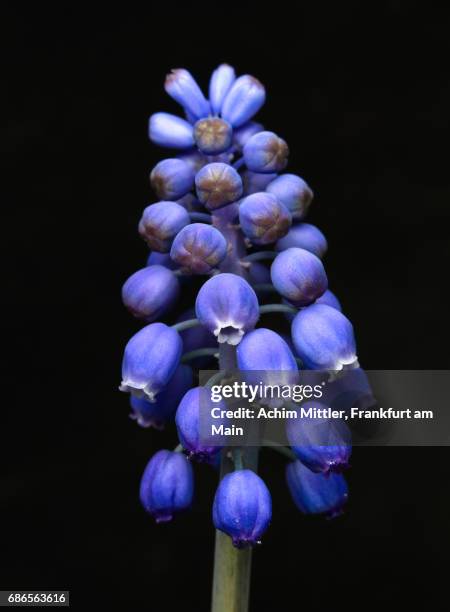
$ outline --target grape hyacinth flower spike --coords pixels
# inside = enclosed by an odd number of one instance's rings
[[[290,390],[307,375],[323,376],[321,370],[339,370],[340,374],[330,378],[320,405],[311,399],[311,407],[341,407],[357,401],[366,406],[373,401],[370,384],[358,365],[352,324],[341,311],[340,303],[329,289],[323,259],[329,245],[321,229],[305,221],[313,200],[313,191],[304,179],[288,170],[289,149],[285,137],[265,128],[255,117],[267,99],[264,85],[252,75],[239,75],[226,63],[214,69],[206,92],[186,68],[172,69],[164,83],[166,93],[180,106],[181,116],[159,111],[150,116],[149,137],[154,144],[173,150],[150,171],[150,182],[155,201],[143,210],[137,230],[151,251],[122,286],[122,302],[143,326],[125,345],[120,390],[130,394],[131,416],[141,427],[176,429],[180,443],[172,450],[160,450],[149,461],[141,481],[140,496],[142,505],[159,522],[170,521],[176,514],[189,508],[193,499],[193,462],[206,462],[220,468],[220,479],[212,507],[212,522],[217,529],[212,612],[247,611],[252,546],[260,542],[272,519],[272,503],[269,489],[257,473],[259,447],[212,433],[211,421],[230,430],[229,409],[234,400],[214,399],[211,391],[238,373],[247,384],[285,385]],[[271,439],[256,440],[289,458],[285,478],[294,501],[303,514],[339,515],[348,497],[347,483],[340,471],[348,466],[352,442],[346,425],[338,426],[328,420],[295,419],[282,428],[291,446],[279,446]],[[254,407],[276,409],[284,405],[284,398],[265,397],[259,390],[254,395]],[[214,369],[218,360],[218,370],[203,381],[197,370],[201,365]],[[291,336],[287,336],[281,326],[286,324],[285,316],[291,321]]]

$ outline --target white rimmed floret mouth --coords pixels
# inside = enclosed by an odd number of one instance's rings
[[[344,376],[346,371],[354,369],[359,368],[359,364],[356,354],[351,356],[340,360],[334,364],[333,368],[329,368],[330,374],[328,382],[333,382]]]
[[[119,390],[123,392],[129,393],[134,396],[140,399],[143,398],[152,403],[156,402],[156,392],[151,388],[150,383],[144,386],[140,386],[136,384],[131,381],[122,381],[121,385],[119,386]]]
[[[230,345],[235,346],[239,344],[244,334],[244,330],[240,327],[236,326],[236,324],[228,322],[217,327],[214,331],[214,335],[216,336],[219,343],[225,343]]]

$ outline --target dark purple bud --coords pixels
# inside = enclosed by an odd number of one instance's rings
[[[216,528],[230,536],[235,547],[242,548],[260,543],[261,538],[269,526],[272,515],[272,505],[270,493],[263,480],[251,470],[245,469],[227,474],[221,481],[216,492],[213,507],[213,521]]]
[[[242,177],[244,192],[245,195],[250,195],[259,192],[264,192],[267,186],[277,175],[273,173],[269,174],[256,173],[248,170],[242,173]]]
[[[227,243],[221,232],[215,228],[207,224],[201,223],[194,223],[185,227],[178,233],[173,242],[170,254],[171,258],[185,271],[192,274],[209,274],[215,269],[226,256],[227,252]]]
[[[210,106],[192,75],[186,69],[173,69],[167,76],[165,82],[165,89],[168,94],[185,109],[188,114],[192,117],[198,118],[208,116],[210,111]]]
[[[288,232],[292,222],[291,215],[284,205],[279,202],[273,194],[268,194],[264,192],[259,192],[246,197],[242,201],[239,208],[239,218],[242,230],[252,243],[259,245],[266,245],[274,242],[283,236]]]
[[[267,191],[275,195],[290,211],[295,220],[300,220],[304,218],[308,210],[313,198],[313,192],[304,180],[298,176],[293,174],[284,174],[274,179],[266,188]]]
[[[138,227],[139,233],[152,250],[163,253],[169,252],[173,240],[176,235],[182,228],[190,223],[190,218],[188,213],[184,207],[174,202],[167,201],[163,201],[151,205],[145,208]]]
[[[240,176],[236,170],[230,166],[224,163],[216,162],[204,166],[197,174],[195,178],[196,189],[198,198],[203,205],[210,210],[215,210],[233,202],[239,199],[242,194],[242,181]]]
[[[150,175],[151,186],[160,200],[177,200],[193,189],[195,173],[188,163],[180,159],[174,158],[170,158],[160,162],[155,166]]]
[[[122,366],[122,382],[119,390],[126,392],[130,392],[139,397],[148,396],[152,402],[158,393],[163,389],[175,372],[180,360],[182,348],[182,341],[177,331],[163,323],[155,322],[143,328],[130,339],[126,346]]]
[[[349,320],[340,312],[334,308],[323,304],[313,304],[299,311],[292,324],[292,338],[298,355],[308,368],[319,370],[341,370],[343,366],[353,364],[357,359],[353,327]]]
[[[339,311],[343,311],[340,303],[336,296],[331,291],[327,289],[322,296],[317,299],[315,303],[318,304],[323,304],[334,308]]]
[[[201,287],[196,300],[196,315],[203,325],[218,338],[218,342],[233,345],[237,345],[246,331],[253,329],[259,318],[259,306],[257,296],[250,284],[241,277],[230,273],[221,273],[211,278]]]
[[[165,424],[174,417],[177,407],[183,396],[193,385],[193,376],[192,369],[186,365],[180,364],[164,389],[158,395],[155,401],[151,402],[144,398],[140,398],[130,395],[130,403],[132,410],[130,417],[136,421],[138,425],[145,428],[150,427],[157,429],[163,429]]]
[[[236,79],[234,69],[230,66],[226,64],[221,64],[212,74],[209,85],[209,96],[212,112],[217,115],[221,112],[223,102],[228,92]]]
[[[275,246],[277,251],[283,251],[292,247],[297,247],[309,251],[321,259],[326,252],[328,247],[326,239],[322,232],[316,226],[306,223],[301,223],[293,226],[286,235],[286,236],[280,239]]]
[[[173,516],[179,512],[188,509],[192,504],[194,486],[192,466],[184,454],[161,449],[152,458],[145,469],[140,486],[140,498],[145,510],[153,516],[157,523],[172,521]]]
[[[277,173],[281,171],[286,167],[289,153],[287,143],[273,132],[264,131],[256,134],[248,140],[243,149],[243,154],[246,165],[249,170],[260,173]]]
[[[248,75],[243,75],[236,80],[230,88],[223,101],[221,112],[222,117],[228,121],[234,128],[239,127],[251,119],[259,110],[265,102],[265,91],[264,87],[255,77]]]
[[[194,138],[198,147],[204,154],[211,155],[219,154],[229,149],[232,143],[233,133],[231,125],[226,121],[218,117],[207,117],[197,121],[194,126]]]
[[[211,398],[211,389],[203,387],[195,387],[187,392],[182,399],[176,412],[175,421],[180,442],[191,458],[201,462],[210,462],[221,449],[220,443],[221,437],[212,433],[212,426],[217,427],[226,423],[224,419],[213,417],[215,410],[218,414],[227,408],[224,401],[213,402]]]
[[[259,123],[250,121],[246,123],[241,127],[234,131],[233,136],[233,140],[236,146],[241,150],[249,139],[255,134],[264,130],[263,125]]]
[[[316,401],[309,401],[301,404],[297,418],[287,420],[286,429],[288,440],[297,458],[313,472],[319,472],[327,474],[331,472],[340,472],[348,468],[351,451],[351,433],[344,421],[337,419],[321,418],[315,410],[326,410],[328,407]]]
[[[123,302],[130,312],[136,317],[151,322],[157,319],[171,309],[178,297],[179,293],[179,283],[177,278],[172,271],[161,265],[148,266],[134,273],[125,283],[122,288],[122,298]]]
[[[177,116],[166,113],[155,113],[150,117],[149,126],[149,137],[155,144],[169,148],[180,149],[186,149],[194,146],[193,128],[189,122]]]
[[[296,461],[287,465],[286,472],[287,484],[294,502],[301,511],[306,514],[324,514],[331,518],[340,515],[348,498],[348,489],[347,484],[343,475],[336,473],[327,474],[315,473],[305,466],[300,461]]]
[[[277,255],[271,266],[271,274],[272,282],[279,293],[295,306],[306,306],[312,303],[326,291],[328,284],[326,273],[321,260],[312,253],[300,248],[290,248]]]

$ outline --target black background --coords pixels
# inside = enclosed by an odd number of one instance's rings
[[[223,60],[258,77],[267,86],[268,100],[259,116],[264,125],[287,139],[291,150],[289,170],[303,175],[317,194],[309,218],[326,233],[330,246],[325,262],[331,284],[356,328],[360,361],[367,368],[448,368],[447,285],[450,251],[448,235],[450,183],[448,165],[450,86],[448,70],[448,14],[426,5],[414,12],[406,1],[369,3],[304,3],[294,8],[275,3],[268,7],[224,3],[215,8],[198,4],[141,9],[127,5],[83,12],[72,2],[53,10],[11,4],[4,10],[2,66],[6,128],[2,133],[4,212],[9,227],[3,230],[5,331],[12,332],[15,351],[4,348],[10,372],[5,374],[4,390],[14,392],[2,405],[1,589],[70,589],[73,609],[87,609],[89,601],[128,610],[208,610],[214,535],[209,514],[217,475],[205,466],[196,470],[196,500],[192,511],[169,525],[156,527],[139,505],[137,494],[141,473],[153,451],[176,444],[174,431],[141,430],[128,419],[127,398],[117,391],[123,345],[139,327],[120,305],[120,288],[126,277],[143,264],[147,252],[135,229],[142,209],[151,199],[147,172],[166,154],[147,141],[147,120],[155,110],[178,111],[163,90],[164,74],[174,67],[185,66],[205,88],[211,70]],[[351,605],[403,605],[413,601],[445,610],[444,582],[449,560],[449,456],[447,448],[355,449],[349,476],[351,496],[346,515],[335,521],[307,518],[296,512],[284,485],[284,460],[264,450],[261,471],[271,490],[274,504],[273,522],[254,558],[251,610],[342,609]]]

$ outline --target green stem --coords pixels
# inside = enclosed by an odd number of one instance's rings
[[[211,612],[248,612],[250,588],[252,548],[240,549],[235,548],[229,536],[216,529],[216,535],[214,561],[213,588]],[[221,344],[220,349],[219,365],[222,370],[228,371],[236,368],[236,348]],[[231,472],[236,467],[227,455],[227,450],[223,449],[221,456],[220,478]],[[257,471],[258,449],[245,448],[245,464],[250,469]]]
[[[252,286],[255,291],[273,292],[277,292],[273,284],[269,283],[258,283]]]
[[[189,319],[172,325],[172,328],[177,331],[180,332],[193,327],[202,325],[198,319],[194,318],[195,319]]]
[[[205,384],[203,386],[207,388],[210,388],[220,381],[226,376],[226,372],[222,371],[219,371],[207,380]]]
[[[274,251],[259,251],[261,252],[256,252],[251,254],[244,257],[243,257],[241,261],[245,262],[249,262],[249,263],[263,260],[272,259],[276,258],[279,253]]]
[[[281,454],[291,460],[293,461],[297,460],[295,454],[287,447],[278,444],[270,440],[266,439],[262,439],[261,443],[264,446],[270,447],[273,450]]]
[[[192,211],[194,212],[189,212],[189,216],[190,218],[193,222],[197,222],[211,224],[212,222],[212,218],[210,214],[200,212]]]
[[[190,361],[199,357],[208,356],[218,356],[219,348],[209,347],[205,347],[190,351],[181,356],[181,363],[186,363]]]
[[[252,548],[239,549],[234,547],[229,536],[220,531],[216,530],[212,603],[211,612],[248,612],[250,588],[252,553]],[[233,470],[233,463],[226,455],[226,450],[222,452],[221,471],[221,478]],[[256,470],[255,457],[252,466]]]
[[[232,452],[235,470],[240,470],[244,469],[242,452],[241,448],[234,448]]]
[[[293,314],[297,314],[298,310],[294,307],[286,304],[281,304],[277,303],[275,304],[269,304],[261,306],[259,310],[261,314],[277,312],[289,313]]]

